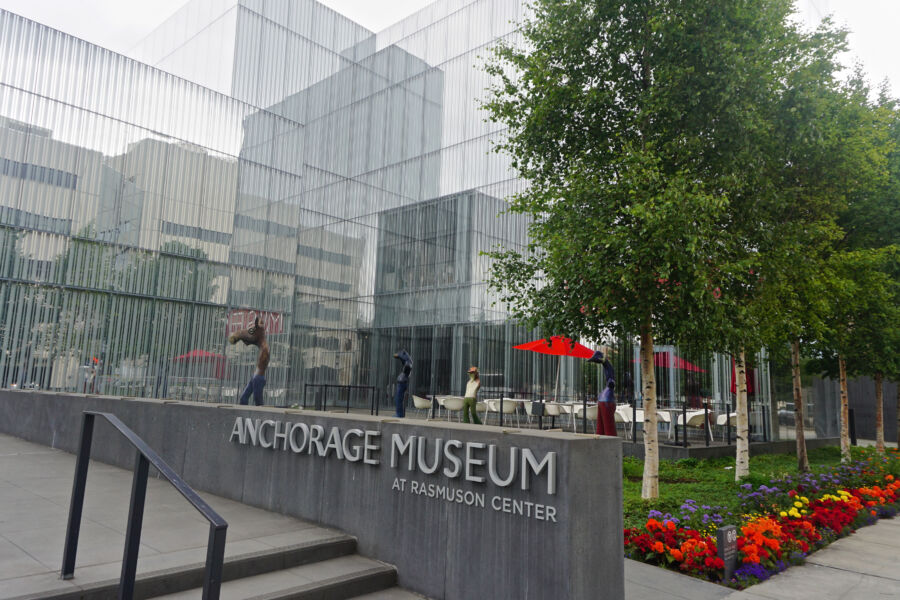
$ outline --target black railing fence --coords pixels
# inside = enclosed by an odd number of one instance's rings
[[[150,465],[156,468],[194,508],[198,510],[210,524],[202,597],[205,600],[218,600],[221,585],[227,522],[219,515],[151,448],[134,432],[113,414],[94,411],[84,411],[66,535],[61,574],[62,579],[73,579],[95,419],[101,416],[116,429],[136,450],[135,465],[118,596],[119,600],[130,600],[134,597],[136,572],[148,478]]]
[[[303,401],[302,405],[304,409],[309,408],[325,411],[330,406],[334,408],[344,408],[345,412],[349,413],[351,409],[370,408],[370,414],[377,415],[380,411],[375,386],[369,386],[333,384],[320,384],[306,383],[304,386]]]

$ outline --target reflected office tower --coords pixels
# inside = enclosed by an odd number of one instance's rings
[[[479,366],[485,394],[539,394],[556,384],[558,360],[511,348],[551,332],[531,331],[514,323],[484,283],[491,265],[486,250],[526,247],[527,220],[507,213],[506,199],[524,188],[506,156],[491,150],[505,133],[480,107],[491,81],[482,64],[496,42],[519,42],[514,27],[526,12],[524,0],[439,0],[380,32],[371,31],[313,0],[191,0],[123,56],[0,9],[0,385],[233,403],[255,364],[255,349],[226,343],[227,334],[262,318],[271,349],[264,400],[269,405],[303,404],[309,385],[364,385],[386,403],[396,374],[390,354],[404,347],[414,358],[412,393],[459,394],[469,365]],[[572,395],[592,386],[579,364],[569,360],[559,371],[562,394]],[[729,376],[725,367],[698,387],[728,391]],[[616,370],[632,372],[630,340],[623,340]],[[671,374],[670,397],[678,399],[682,380]],[[368,408],[369,394],[351,400]]]

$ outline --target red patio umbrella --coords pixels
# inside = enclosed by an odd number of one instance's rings
[[[594,355],[594,351],[587,347],[568,338],[560,336],[551,336],[549,344],[547,339],[539,339],[512,347],[515,349],[527,350],[545,354],[561,356],[572,356],[580,358],[589,359]]]
[[[558,400],[559,377],[561,361],[561,356],[572,356],[585,359],[591,358],[595,352],[589,348],[568,338],[560,336],[551,336],[549,343],[546,339],[539,339],[512,347],[515,349],[526,350],[544,354],[559,356],[556,383],[554,391]]]
[[[224,378],[226,356],[210,352],[200,349],[194,349],[189,352],[173,358],[172,361],[177,362],[213,362],[215,367],[214,377],[220,380]]]

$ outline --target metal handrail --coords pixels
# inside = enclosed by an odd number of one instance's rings
[[[148,476],[150,463],[177,489],[181,495],[209,521],[210,527],[202,599],[207,600],[218,600],[221,586],[227,522],[219,515],[151,448],[134,432],[113,414],[95,411],[84,411],[80,443],[76,461],[76,466],[61,574],[61,579],[71,579],[74,575],[75,564],[95,417],[103,417],[125,437],[137,450],[118,598],[122,600],[131,600],[134,595],[135,578]]]

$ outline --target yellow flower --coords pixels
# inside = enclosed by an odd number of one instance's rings
[[[800,508],[804,505],[802,503],[798,502],[794,502],[794,507]]]
[[[782,511],[778,514],[782,517],[788,516],[786,515],[788,514],[784,511]]]
[[[807,515],[807,511],[805,510],[801,510],[801,513],[805,515],[806,513]]]
[[[801,496],[800,498],[803,503],[808,504],[809,502],[808,498],[806,497]]]

